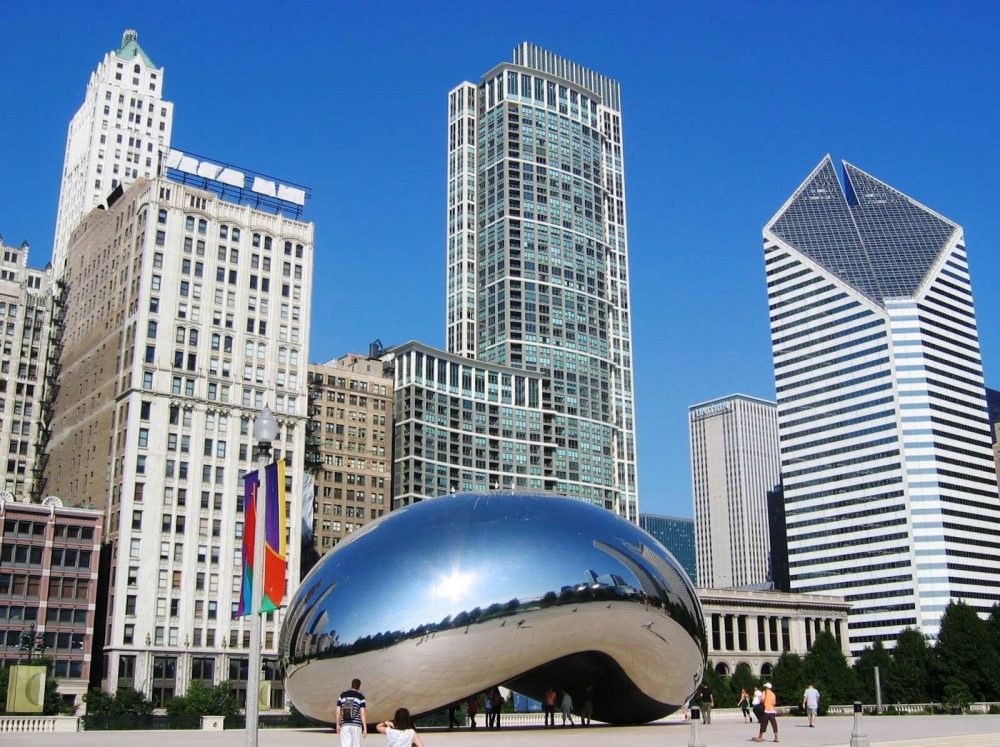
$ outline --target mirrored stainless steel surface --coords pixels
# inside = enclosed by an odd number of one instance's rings
[[[324,556],[303,582],[288,609],[279,644],[289,696],[297,709],[317,720],[332,722],[336,698],[355,676],[361,679],[370,722],[390,718],[398,706],[416,713],[429,712],[499,683],[538,700],[549,687],[568,690],[578,711],[590,686],[595,719],[612,723],[642,723],[675,711],[693,692],[704,671],[706,648],[702,614],[693,586],[677,561],[651,535],[607,510],[574,500],[546,495],[493,493],[449,495],[402,508],[365,527]]]

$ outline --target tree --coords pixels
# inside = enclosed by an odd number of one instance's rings
[[[712,661],[708,661],[703,679],[703,683],[708,685],[714,697],[715,707],[734,707],[737,698],[734,694],[730,686],[729,678],[723,676],[716,672]]]
[[[87,704],[87,713],[83,718],[85,730],[137,729],[149,728],[151,721],[154,707],[152,702],[146,699],[144,695],[131,688],[120,688],[113,696],[99,690],[90,690],[84,697]]]
[[[989,633],[991,643],[994,650],[1000,652],[1000,604],[995,604],[992,609],[987,621],[987,626]]]
[[[840,644],[830,631],[822,631],[816,638],[811,649],[802,662],[807,679],[812,682],[820,692],[825,704],[840,703],[852,703],[857,696],[859,687],[855,673],[848,665]],[[801,689],[795,697],[801,700]]]
[[[938,638],[933,657],[934,667],[939,682],[963,682],[976,700],[992,700],[998,691],[993,679],[1000,669],[1000,655],[988,642],[990,638],[990,629],[973,608],[962,602],[950,602],[942,616]]]
[[[778,700],[778,704],[797,705],[801,703],[801,699],[806,683],[806,675],[802,659],[798,654],[786,652],[781,655],[773,669],[770,680]]]
[[[865,649],[859,656],[855,664],[854,669],[861,693],[866,703],[876,703],[875,670],[878,666],[882,688],[882,699],[886,701],[886,679],[891,660],[891,656],[880,640],[876,640],[873,646]]]
[[[912,628],[906,628],[899,634],[883,681],[885,685],[885,698],[887,702],[898,703],[924,703],[931,699],[928,689],[930,652],[923,634]]]
[[[229,682],[224,682],[209,689],[196,681],[189,686],[186,696],[171,698],[166,704],[169,725],[173,728],[199,728],[201,716],[216,715],[228,718],[236,716],[239,712],[239,705]]]
[[[741,662],[737,666],[733,674],[730,679],[730,686],[733,693],[738,698],[741,691],[745,689],[748,693],[752,693],[754,687],[758,684],[759,680],[754,675],[749,665],[745,662]]]

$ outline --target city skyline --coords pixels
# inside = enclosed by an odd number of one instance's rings
[[[195,20],[112,5],[96,9],[67,6],[60,15],[21,5],[13,7],[4,41],[10,56],[33,64],[0,71],[11,115],[0,126],[3,141],[0,231],[10,246],[29,240],[33,267],[45,265],[52,239],[67,122],[83,100],[87,71],[131,29],[168,78],[162,95],[177,106],[173,143],[311,186],[314,197],[306,219],[316,221],[317,297],[309,360],[320,361],[365,348],[373,338],[392,346],[414,338],[442,347],[445,243],[444,96],[460,80],[506,58],[511,47],[526,39],[622,83],[632,265],[640,511],[691,515],[686,413],[688,405],[737,392],[774,397],[759,231],[769,216],[823,153],[832,152],[861,164],[965,226],[968,236],[987,386],[998,384],[1000,303],[989,287],[1000,274],[1000,229],[990,177],[1000,163],[993,141],[1000,109],[978,93],[996,88],[1000,65],[988,54],[987,29],[995,26],[999,11],[984,4],[963,6],[961,15],[933,7],[911,8],[898,19],[893,6],[813,12],[784,5],[751,9],[732,4],[724,14],[637,7],[625,10],[607,39],[584,34],[592,14],[567,17],[568,4],[534,12],[532,24],[478,12],[489,30],[458,40],[447,35],[467,26],[443,11],[434,19],[445,43],[428,46],[403,7],[389,17],[359,8],[338,9],[336,28],[323,29],[321,6],[296,7],[261,31],[252,27],[254,12],[205,9]],[[356,289],[322,293],[323,282],[338,275],[357,278]],[[755,31],[783,40],[782,58],[752,40]],[[405,116],[376,118],[390,90]],[[927,102],[934,90],[950,99],[947,119]],[[374,287],[392,289],[380,309],[364,301]],[[559,29],[536,33],[548,16],[563,15]],[[259,90],[274,90],[273,106],[261,105]],[[205,64],[219,67],[203,84]],[[931,43],[937,52],[930,62],[922,56]]]

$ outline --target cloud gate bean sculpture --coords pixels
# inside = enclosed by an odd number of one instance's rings
[[[451,495],[425,501],[394,511],[351,536],[320,560],[303,582],[288,609],[279,644],[290,699],[299,710],[315,720],[332,722],[337,695],[357,676],[367,697],[369,721],[388,719],[402,705],[415,714],[435,710],[499,683],[539,701],[548,687],[569,691],[578,710],[590,689],[595,720],[619,724],[642,723],[670,714],[693,693],[705,667],[706,645],[701,609],[692,585],[676,560],[651,535],[607,510],[575,500],[544,495],[490,493]]]

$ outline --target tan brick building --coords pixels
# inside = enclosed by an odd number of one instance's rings
[[[321,365],[312,363],[309,368],[310,425],[307,440],[309,457],[315,476],[314,526],[316,549],[322,556],[350,533],[389,510],[391,501],[392,441],[392,378],[383,374],[383,363],[378,359],[353,353]]]

